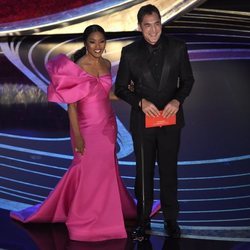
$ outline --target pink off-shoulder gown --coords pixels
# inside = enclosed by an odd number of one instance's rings
[[[109,98],[109,94],[112,84],[110,74],[104,75],[97,77],[90,75],[73,62],[64,54],[61,54],[48,62],[47,69],[51,79],[51,83],[48,88],[48,100],[53,102],[64,103],[71,103],[78,102],[77,109],[80,130],[85,142],[85,151],[83,155],[74,152],[74,158],[68,170],[48,197],[43,203],[25,209],[20,211],[11,211],[11,217],[17,220],[25,223],[34,222],[61,222],[66,223],[69,233],[70,240],[87,241],[99,241],[111,239],[126,238],[127,236],[124,224],[124,218],[136,218],[136,212],[135,203],[123,184],[119,175],[115,149],[116,143],[116,135],[117,131],[116,122]],[[74,141],[72,136],[72,146],[74,149]]]

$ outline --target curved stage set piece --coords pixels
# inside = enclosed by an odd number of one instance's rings
[[[185,102],[186,125],[183,131],[179,162],[179,190],[180,214],[179,221],[185,238],[220,239],[220,240],[249,241],[250,235],[250,141],[249,129],[250,125],[250,83],[249,79],[250,59],[249,13],[206,9],[201,6],[165,27],[166,33],[186,40],[195,78],[195,84],[191,95]],[[65,106],[46,102],[46,94],[49,78],[44,66],[49,59],[61,52],[69,55],[82,46],[81,35],[44,35],[32,36],[14,36],[2,39],[0,44],[1,54],[0,111],[1,115],[0,126],[0,207],[7,210],[20,209],[43,201],[70,165],[72,155],[68,130],[69,125]],[[128,189],[133,194],[135,170],[135,162],[131,137],[128,128],[130,107],[122,101],[114,101],[113,106],[117,116],[118,129],[117,154],[119,161],[121,175]],[[115,81],[121,48],[138,38],[138,32],[126,32],[122,33],[108,33],[107,51],[105,55],[112,63],[112,74]],[[152,220],[152,234],[163,235],[163,218],[160,211]],[[159,182],[158,171],[155,173],[155,202],[159,201]]]

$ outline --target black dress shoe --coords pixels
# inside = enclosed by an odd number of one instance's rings
[[[168,236],[171,238],[177,239],[180,238],[181,234],[181,231],[179,226],[176,220],[166,220],[164,223],[164,228],[167,232]]]
[[[132,231],[131,236],[133,240],[142,241],[148,238],[146,232],[146,230],[150,230],[151,228],[150,222],[145,223],[141,224],[134,229]]]
[[[139,241],[143,241],[146,234],[145,231],[145,227],[141,226],[137,226],[136,228],[132,230],[131,236],[133,240]]]

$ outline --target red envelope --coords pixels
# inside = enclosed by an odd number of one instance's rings
[[[167,126],[171,125],[175,125],[176,123],[176,115],[171,116],[167,118],[164,118],[162,115],[162,111],[160,111],[160,115],[156,117],[151,117],[147,115],[145,117],[145,126],[146,128],[157,127]]]

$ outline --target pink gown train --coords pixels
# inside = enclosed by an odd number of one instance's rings
[[[136,210],[135,203],[126,189],[119,175],[115,149],[117,128],[115,118],[109,98],[109,92],[112,86],[111,75],[109,74],[98,77],[90,75],[73,62],[64,54],[60,54],[52,60],[48,62],[47,69],[51,78],[51,83],[48,88],[48,100],[53,102],[62,103],[69,103],[78,102],[77,110],[80,129],[85,141],[86,148],[83,156],[74,152],[74,158],[68,170],[51,193],[43,203],[25,209],[20,211],[11,211],[12,218],[25,223],[32,222],[61,222],[66,223],[69,233],[70,239],[81,241],[99,241],[111,239],[127,238],[124,222],[124,218],[136,218]],[[74,149],[74,142],[72,136],[72,146]]]

